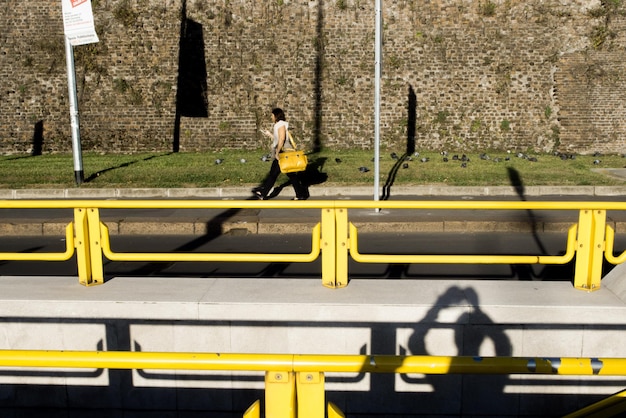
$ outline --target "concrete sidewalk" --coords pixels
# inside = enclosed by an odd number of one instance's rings
[[[320,209],[294,208],[286,209],[130,209],[126,210],[102,209],[99,214],[113,235],[152,234],[203,235],[211,233],[308,233],[320,219]],[[562,232],[578,219],[578,212],[549,210],[537,211],[518,210],[514,211],[488,210],[396,210],[350,209],[348,218],[363,232],[444,232],[503,231]],[[573,201],[626,201],[626,187],[528,187],[519,195],[514,187],[467,187],[401,186],[393,188],[388,200],[432,200]],[[240,200],[253,199],[248,188],[174,189],[98,189],[78,188],[59,190],[16,190],[0,192],[0,198],[7,200],[34,199],[77,199],[81,200],[140,199],[173,199]],[[7,236],[63,235],[66,225],[73,220],[73,211],[65,209],[0,209],[0,234]],[[335,188],[331,187],[311,187],[311,200],[373,200],[373,190],[367,187]],[[606,220],[620,232],[626,227],[626,211],[610,211]],[[292,189],[285,189],[275,200],[289,200],[292,196]]]

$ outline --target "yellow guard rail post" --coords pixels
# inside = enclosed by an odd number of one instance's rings
[[[99,210],[96,208],[74,208],[74,221],[76,232],[76,240],[77,262],[79,279],[79,283],[87,286],[104,283],[104,278],[100,229]]]
[[[588,210],[582,209],[579,214],[579,225],[574,284],[575,288],[583,290],[592,291],[600,287],[603,259],[603,252],[605,248],[605,240],[606,210]]]

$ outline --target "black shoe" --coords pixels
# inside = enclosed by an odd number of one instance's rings
[[[256,189],[253,193],[258,199],[263,200],[265,199],[265,197],[261,191],[257,190]]]

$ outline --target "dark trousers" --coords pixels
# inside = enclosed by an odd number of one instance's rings
[[[267,196],[274,185],[278,177],[281,173],[277,159],[273,159],[269,173],[258,189],[265,198]],[[298,173],[286,173],[294,190],[295,194],[298,199],[304,199],[308,198],[308,193],[307,188],[303,185],[298,176]]]

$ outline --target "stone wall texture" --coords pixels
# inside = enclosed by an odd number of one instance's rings
[[[375,0],[91,0],[100,43],[74,47],[82,150],[103,152],[184,151],[263,147],[267,144],[258,129],[270,127],[270,108],[283,107],[296,137],[310,148],[373,148],[374,139]],[[583,153],[623,153],[626,149],[626,6],[622,0],[383,0],[383,65],[381,91],[381,147],[398,148],[414,142],[416,149],[468,151],[486,149]],[[2,153],[68,152],[72,150],[61,4],[60,0],[25,0],[4,3],[0,21],[0,142]]]

